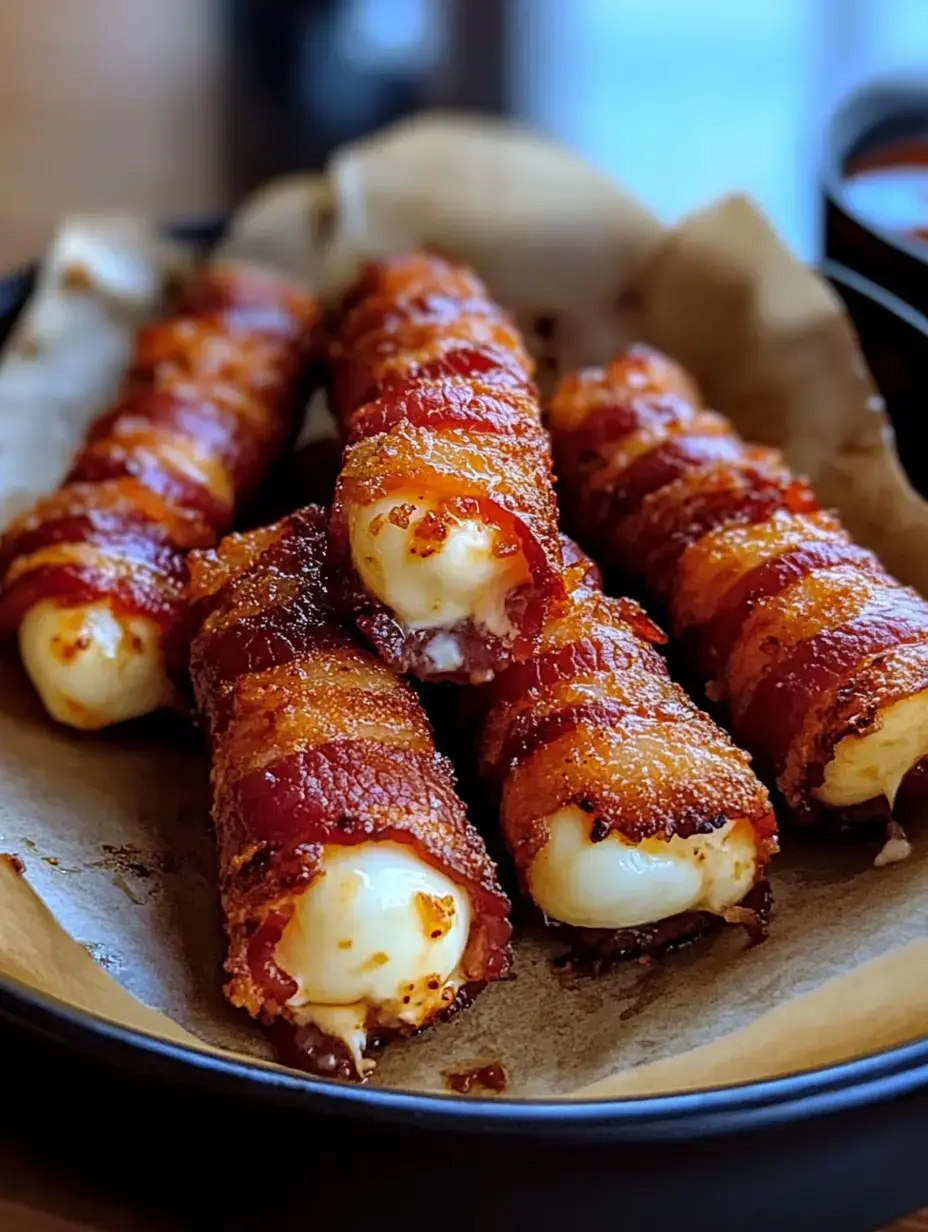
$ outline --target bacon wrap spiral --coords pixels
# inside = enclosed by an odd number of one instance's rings
[[[532,363],[509,317],[489,299],[485,286],[468,270],[427,252],[390,258],[365,266],[345,300],[332,358],[331,401],[348,443],[334,502],[330,534],[335,559],[349,564],[352,514],[392,494],[413,489],[426,493],[436,506],[421,534],[429,539],[416,547],[420,555],[439,551],[455,519],[476,517],[496,532],[494,552],[500,559],[522,553],[530,579],[510,592],[505,610],[512,633],[501,637],[467,620],[453,627],[464,662],[458,670],[438,671],[426,648],[436,629],[410,628],[357,579],[345,599],[363,630],[391,666],[424,679],[487,680],[499,667],[529,655],[547,614],[563,599],[556,504],[553,490],[549,439],[541,425]]]
[[[168,634],[174,631],[183,603],[186,554],[191,548],[209,546],[230,526],[237,508],[250,498],[291,433],[300,380],[309,362],[319,316],[316,301],[284,280],[248,266],[229,263],[200,272],[182,292],[170,317],[140,329],[131,364],[118,399],[91,424],[84,444],[61,488],[16,519],[0,544],[0,627],[13,632],[33,605],[47,599],[65,605],[106,600],[118,613],[150,617]]]
[[[436,752],[431,727],[412,689],[357,643],[330,611],[324,574],[325,520],[322,510],[311,507],[267,528],[229,536],[214,550],[193,553],[190,559],[192,612],[199,627],[191,645],[191,676],[212,749],[213,814],[218,842],[222,900],[229,943],[227,997],[263,1021],[287,1020],[287,1002],[297,987],[276,965],[274,954],[297,897],[318,875],[323,844],[349,845],[378,839],[404,844],[467,890],[474,914],[462,965],[468,987],[457,1005],[488,982],[505,977],[510,965],[508,904],[483,843],[467,818],[448,761]],[[303,1040],[303,1063],[312,1068],[314,1044]]]
[[[568,610],[547,623],[535,658],[502,672],[484,691],[486,709],[480,745],[480,771],[499,796],[501,826],[525,888],[527,869],[548,838],[545,818],[565,806],[576,805],[589,815],[593,842],[615,831],[630,843],[711,833],[731,820],[752,828],[756,837],[757,863],[755,887],[764,882],[767,863],[777,849],[776,824],[767,792],[750,769],[749,759],[674,681],[656,647],[667,639],[634,601],[604,596],[597,567],[565,537],[566,574],[571,594]],[[659,925],[596,936],[601,930],[573,929],[575,951],[611,955],[652,948],[706,926],[713,918],[703,913],[689,913]]]
[[[890,576],[872,553],[852,543],[836,516],[821,509],[809,485],[788,472],[776,451],[743,443],[725,418],[704,409],[692,381],[670,359],[637,345],[604,370],[587,370],[564,380],[551,401],[550,421],[566,518],[601,560],[640,580],[666,603],[671,626],[707,685],[709,697],[725,702],[734,736],[756,759],[803,821],[823,811],[815,795],[840,740],[880,727],[879,710],[928,688],[928,603]]]

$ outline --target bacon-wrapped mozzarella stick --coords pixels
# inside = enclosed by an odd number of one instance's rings
[[[873,554],[852,543],[837,518],[821,510],[809,486],[789,473],[774,451],[744,444],[724,418],[703,409],[689,379],[665,357],[638,346],[604,370],[583,372],[564,381],[552,400],[550,415],[566,513],[600,557],[641,578],[668,606],[672,627],[688,649],[713,698],[726,702],[734,735],[776,780],[788,804],[808,818],[826,809],[851,818],[892,806],[901,783],[928,754],[928,603],[889,575]],[[906,854],[905,843],[892,842],[883,861]]]
[[[665,639],[635,603],[604,596],[595,567],[568,543],[569,610],[547,623],[536,658],[505,670],[487,688],[488,709],[481,742],[481,772],[499,791],[501,825],[526,893],[549,919],[572,927],[574,953],[606,957],[661,947],[722,919],[763,929],[768,902],[765,883],[766,866],[777,845],[775,821],[767,793],[750,769],[749,760],[670,678],[666,665],[652,644]]]
[[[288,437],[318,312],[314,300],[282,279],[252,267],[227,262],[195,277],[170,317],[140,330],[132,363],[117,402],[96,419],[63,486],[16,520],[0,544],[0,626],[18,633],[22,660],[50,715],[77,728],[96,729],[147,713],[172,701],[173,637],[182,605],[186,552],[215,542],[230,525],[236,508],[250,497]]]
[[[437,257],[417,253],[366,267],[350,296],[333,355],[333,402],[349,442],[335,500],[330,532],[335,557],[352,566],[356,589],[349,600],[361,628],[391,665],[425,679],[486,680],[505,664],[529,654],[545,618],[563,597],[556,507],[551,480],[550,449],[531,380],[532,365],[513,326],[472,273]]]
[[[192,612],[200,626],[191,646],[191,676],[212,745],[213,814],[218,838],[222,899],[229,942],[229,1000],[285,1033],[287,1054],[316,1072],[360,1079],[374,1066],[363,1054],[376,1040],[416,1031],[464,1004],[487,982],[504,977],[510,964],[508,901],[498,886],[495,870],[457,795],[450,766],[436,751],[430,726],[412,689],[346,632],[329,610],[323,571],[325,524],[322,510],[310,508],[268,528],[226,538],[217,548],[190,557]]]

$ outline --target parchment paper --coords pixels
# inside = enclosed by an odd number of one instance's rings
[[[40,269],[35,292],[6,347],[0,369],[0,404],[3,408],[2,449],[0,453],[0,521],[4,526],[36,493],[53,487],[69,461],[76,437],[113,392],[126,363],[135,330],[157,308],[166,279],[182,254],[162,240],[149,220],[123,214],[74,218],[60,229]]]
[[[562,365],[603,360],[631,336],[664,345],[693,367],[715,403],[752,436],[781,444],[850,522],[903,576],[928,590],[928,509],[909,488],[893,456],[886,419],[836,297],[786,252],[750,203],[737,197],[706,209],[669,233],[615,187],[556,146],[508,131],[440,117],[421,120],[339,153],[326,186],[307,179],[270,190],[247,212],[249,243],[281,241],[276,259],[335,291],[361,253],[429,241],[471,261],[524,322],[546,321],[533,335],[553,375]],[[520,931],[516,980],[488,990],[466,1015],[385,1051],[374,1081],[399,1088],[442,1089],[444,1072],[501,1059],[510,1074],[509,1095],[596,1097],[740,1081],[842,1059],[928,1032],[926,833],[914,828],[911,860],[876,872],[872,845],[838,845],[789,835],[772,874],[778,909],[769,941],[748,951],[736,929],[652,965],[633,964],[596,980],[558,974],[551,965],[556,936]],[[67,733],[49,723],[11,656],[0,667],[0,847],[25,860],[25,880],[8,869],[0,878],[0,969],[85,1007],[176,1039],[179,1027],[211,1045],[266,1057],[261,1032],[224,1004],[220,991],[222,947],[207,810],[207,766],[195,736],[163,717],[98,736]],[[18,499],[55,481],[38,439],[17,464]],[[0,365],[0,454],[19,429]],[[171,1028],[133,997],[169,1016]]]

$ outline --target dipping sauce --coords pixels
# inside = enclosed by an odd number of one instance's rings
[[[843,195],[846,206],[869,225],[893,236],[928,244],[928,135],[903,139],[850,158],[845,165]]]

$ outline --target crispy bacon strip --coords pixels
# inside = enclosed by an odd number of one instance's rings
[[[725,701],[734,734],[778,784],[788,804],[807,820],[827,809],[850,818],[876,801],[891,806],[899,784],[928,752],[928,725],[919,721],[919,706],[904,712],[894,708],[923,694],[928,707],[928,604],[889,575],[873,554],[852,543],[836,517],[821,510],[808,484],[789,473],[775,451],[743,443],[724,418],[705,410],[691,380],[672,361],[639,345],[605,369],[582,372],[565,380],[552,398],[550,417],[565,516],[602,560],[639,579],[667,604],[671,624],[715,699]]]
[[[192,279],[168,318],[143,328],[138,334],[134,356],[118,399],[90,425],[85,442],[61,488],[15,520],[0,545],[0,628],[14,632],[33,607],[46,600],[63,607],[104,602],[118,618],[141,617],[156,623],[169,655],[183,600],[186,552],[213,543],[230,526],[237,509],[250,498],[289,437],[319,317],[316,301],[283,279],[245,264],[216,265]]]
[[[330,524],[334,558],[352,568],[354,583],[343,598],[365,633],[391,666],[424,679],[486,680],[507,663],[528,656],[546,617],[564,597],[548,435],[542,430],[530,359],[514,326],[472,272],[430,254],[394,257],[365,267],[346,299],[332,358],[331,398],[348,442]]]
[[[687,864],[693,904],[669,918],[645,914],[635,918],[632,901],[579,902],[571,931],[573,954],[606,958],[663,947],[725,918],[763,928],[766,907],[766,866],[777,846],[775,822],[768,795],[749,767],[749,760],[671,678],[656,645],[666,640],[635,602],[603,595],[597,568],[569,541],[565,541],[571,601],[567,612],[547,622],[536,657],[503,671],[484,691],[486,710],[480,749],[481,774],[498,791],[501,826],[526,892],[552,918],[561,920],[551,900],[554,868],[542,873],[536,861],[551,841],[554,820],[563,810],[580,811],[585,844],[605,861],[597,873],[586,860],[592,897],[607,883],[616,841],[629,856],[629,876],[615,891],[664,876],[647,862],[676,856]],[[604,913],[597,927],[576,925],[587,911]],[[604,926],[610,911],[626,916],[620,926]],[[574,858],[565,846],[547,862]],[[580,872],[572,883],[574,900],[583,888]],[[732,911],[746,900],[761,910]],[[699,849],[690,851],[679,840],[694,840]]]
[[[467,820],[448,762],[436,752],[431,729],[413,690],[356,641],[331,612],[324,573],[325,519],[321,509],[311,507],[263,530],[227,537],[216,550],[191,554],[191,597],[198,630],[191,647],[191,674],[212,747],[213,812],[218,840],[222,899],[229,942],[227,995],[233,1004],[286,1032],[288,1055],[315,1072],[358,1078],[368,1070],[345,1044],[319,1028],[310,1006],[297,1004],[298,972],[286,970],[277,950],[302,896],[326,877],[325,858],[332,848],[399,844],[463,889],[471,905],[471,923],[459,969],[440,988],[437,976],[418,1019],[401,1005],[367,1004],[359,1027],[369,1042],[417,1030],[466,1003],[485,983],[505,977],[510,964],[508,906],[481,838]],[[388,952],[391,941],[385,930],[379,944]],[[388,961],[386,952],[372,956],[375,961]]]

